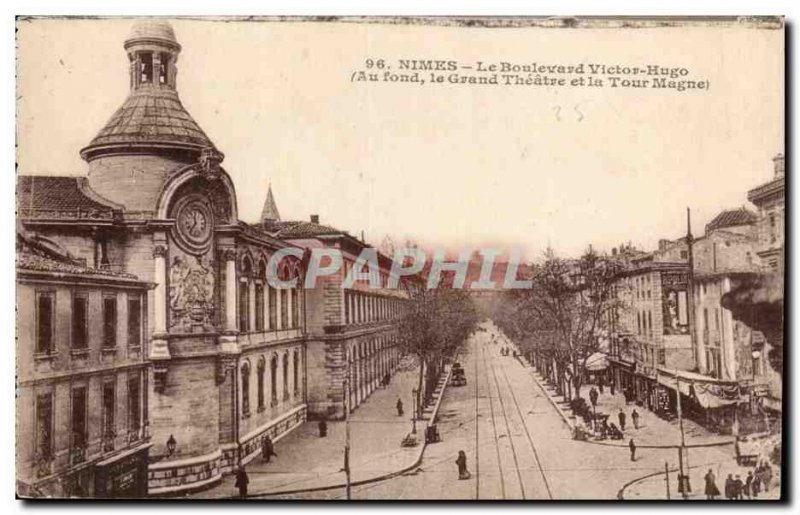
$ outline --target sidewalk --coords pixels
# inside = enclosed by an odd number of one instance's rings
[[[610,414],[608,421],[620,427],[618,416],[620,409],[625,413],[626,424],[623,432],[625,436],[624,442],[626,446],[628,439],[634,438],[638,446],[647,445],[658,445],[663,446],[680,444],[680,427],[677,419],[670,421],[665,420],[643,407],[638,406],[634,403],[626,404],[624,397],[621,393],[611,394],[608,388],[604,388],[604,393],[598,395],[597,413]],[[685,442],[687,446],[699,446],[733,444],[732,436],[714,434],[691,420],[684,418],[683,423]],[[594,386],[600,392],[596,385],[588,384],[581,388],[581,395],[589,402],[589,391]],[[639,428],[635,429],[631,415],[634,410],[639,414]],[[605,442],[614,442],[606,439]]]
[[[630,438],[634,439],[638,447],[667,447],[680,445],[680,430],[678,420],[666,421],[645,408],[632,403],[627,404],[622,393],[611,394],[609,388],[604,388],[604,393],[598,395],[596,412],[610,415],[608,422],[620,426],[618,416],[620,409],[625,413],[626,421],[623,440],[609,440],[595,441],[590,438],[589,443],[594,443],[627,447]],[[691,420],[684,418],[683,422],[685,442],[687,446],[712,446],[733,444],[733,437],[714,434]],[[556,394],[554,389],[532,366],[532,373],[534,378],[548,394],[561,412],[569,426],[574,428],[575,418],[564,396]],[[594,386],[599,393],[599,388],[591,383],[581,387],[581,395],[589,404],[589,391]],[[631,415],[634,410],[639,414],[639,428],[635,429]]]
[[[352,483],[393,473],[412,466],[419,460],[424,444],[425,421],[416,421],[419,444],[415,447],[400,447],[401,439],[411,431],[412,389],[417,387],[418,367],[408,370],[398,369],[387,388],[378,388],[350,416],[351,449],[350,454]],[[268,464],[259,456],[246,466],[249,479],[249,496],[254,498],[257,494],[322,488],[345,484],[346,478],[343,469],[344,459],[345,421],[328,421],[328,437],[319,438],[317,422],[313,421],[304,424],[275,444],[276,457]],[[234,487],[235,476],[231,474],[224,477],[220,484],[211,489],[193,494],[191,498],[201,499],[238,497],[238,489]],[[401,417],[397,416],[396,404],[398,397],[403,400],[405,414]]]

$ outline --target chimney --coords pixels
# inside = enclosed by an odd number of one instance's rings
[[[785,173],[785,159],[783,153],[778,153],[773,159],[774,165],[775,177],[778,178],[784,177]]]
[[[311,216],[310,214],[310,219],[311,223],[319,224],[320,221],[319,216],[318,214],[312,214]]]
[[[612,250],[612,256],[616,256],[617,254],[617,249],[618,248],[614,247],[610,250]]]

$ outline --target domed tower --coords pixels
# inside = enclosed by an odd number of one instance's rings
[[[223,158],[208,137],[184,108],[177,93],[177,62],[181,47],[169,22],[158,20],[141,20],[136,23],[124,44],[130,63],[130,95],[89,144],[81,150],[81,155],[89,164],[89,180],[92,188],[107,198],[123,204],[130,211],[155,211],[159,193],[164,183],[172,173],[211,155],[218,164]]]

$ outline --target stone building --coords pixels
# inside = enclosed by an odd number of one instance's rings
[[[161,21],[139,21],[124,44],[129,69],[130,95],[80,155],[88,162],[88,177],[19,177],[19,220],[28,232],[86,266],[113,274],[130,274],[155,285],[142,299],[144,327],[141,354],[151,365],[142,382],[150,434],[149,494],[156,495],[174,494],[210,485],[258,453],[263,435],[277,439],[306,420],[307,358],[305,341],[306,299],[302,288],[275,288],[267,279],[267,262],[274,253],[294,245],[265,231],[239,221],[234,185],[221,164],[224,157],[184,108],[177,93],[177,63],[181,48],[170,25]],[[279,262],[278,274],[282,279],[303,278],[301,260],[289,256]],[[86,360],[68,352],[61,354],[57,363]],[[25,333],[28,316],[20,314],[20,331]],[[66,406],[56,398],[56,409]],[[48,363],[35,361],[37,368]]]
[[[51,241],[21,230],[17,234],[17,399],[16,410],[17,432],[17,492],[23,496],[134,497],[146,495],[149,439],[147,402],[148,376],[148,340],[145,335],[148,284],[127,273],[89,267],[70,257]]]
[[[256,227],[280,239],[308,250],[331,251],[341,256],[342,263],[334,273],[320,277],[314,288],[306,289],[307,307],[305,325],[307,336],[308,409],[310,417],[336,419],[344,416],[346,403],[353,410],[376,389],[384,378],[394,372],[401,357],[400,342],[397,325],[403,306],[410,298],[404,288],[388,288],[392,269],[392,260],[364,242],[343,231],[321,223],[318,215],[312,215],[309,221],[281,221],[271,188],[269,188],[260,223]],[[346,284],[346,277],[354,268],[369,276]],[[369,260],[357,261],[365,250],[375,256],[371,267]]]
[[[686,263],[652,262],[652,254],[638,255],[631,260],[631,266],[621,272],[615,288],[620,307],[614,318],[611,351],[609,356],[612,378],[617,389],[628,394],[652,411],[669,411],[669,392],[660,386],[659,375],[662,370],[687,369],[693,366],[691,337],[689,332],[688,267]]]
[[[748,198],[758,209],[757,233],[758,239],[758,255],[766,266],[771,270],[783,273],[785,222],[785,160],[783,154],[778,153],[773,159],[774,165],[774,174],[773,179],[749,191]]]

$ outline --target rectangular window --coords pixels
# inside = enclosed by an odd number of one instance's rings
[[[351,322],[350,319],[350,293],[345,291],[344,296],[344,305],[345,319],[345,323],[348,324]]]
[[[36,452],[39,457],[45,460],[50,460],[53,456],[53,393],[39,394],[36,399]]]
[[[255,327],[256,331],[264,331],[264,288],[263,284],[256,284],[255,289]]]
[[[688,310],[687,293],[684,289],[678,292],[677,298],[678,304],[678,323],[681,325],[688,325]]]
[[[115,436],[115,416],[116,402],[115,395],[115,386],[114,382],[104,382],[102,389],[102,435],[104,442],[104,451],[113,449],[113,440]]]
[[[86,395],[86,387],[77,387],[72,390],[71,422],[72,432],[72,446],[76,449],[84,449],[87,443],[87,439],[86,416],[87,412]]]
[[[134,296],[130,296],[128,300],[128,345],[132,347],[141,347],[142,331],[142,305],[141,298],[138,294]]]
[[[88,332],[87,328],[88,320],[88,298],[84,295],[74,295],[72,301],[72,349],[86,349],[88,346]]]
[[[274,287],[270,286],[268,288],[269,316],[269,325],[270,329],[275,329],[277,325],[277,291]]]
[[[288,294],[288,290],[284,289],[280,289],[280,299],[281,321],[281,328],[285,330],[288,326],[288,303],[287,298]]]
[[[249,317],[249,288],[247,282],[239,282],[239,330],[242,332],[247,332],[250,330]]]
[[[39,293],[37,297],[36,318],[37,335],[36,344],[36,352],[40,354],[49,354],[53,352],[54,328],[54,295],[51,293]]]
[[[133,437],[137,437],[141,426],[141,383],[139,375],[128,378],[128,423],[129,431]]]
[[[296,288],[293,290],[292,301],[293,305],[292,314],[292,327],[296,328],[299,327],[300,313],[300,304],[301,306],[300,296],[302,291],[300,288]]]
[[[108,296],[103,298],[103,332],[104,336],[103,345],[106,348],[111,348],[116,347],[117,325],[117,301],[116,297]]]

